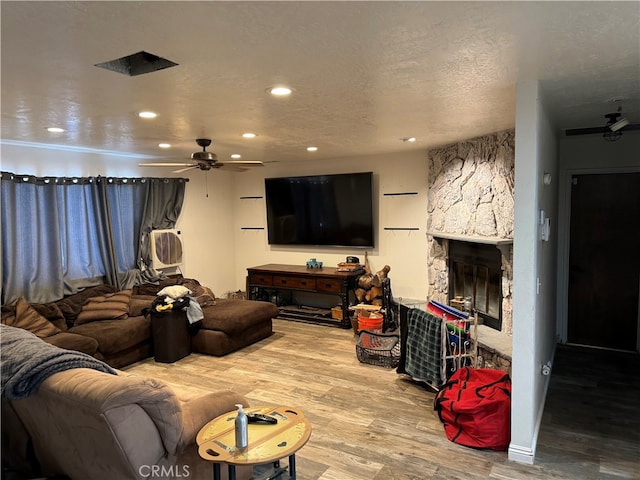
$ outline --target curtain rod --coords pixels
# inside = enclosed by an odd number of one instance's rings
[[[82,177],[80,176],[66,177],[46,176],[40,177],[28,174],[15,174],[11,172],[3,172],[0,172],[0,179],[15,181],[20,181],[24,183],[45,184],[83,184],[100,183],[104,181],[108,183],[125,184],[132,183],[130,184],[160,181],[167,182],[174,180],[189,182],[189,178],[177,177],[112,177],[96,176]]]

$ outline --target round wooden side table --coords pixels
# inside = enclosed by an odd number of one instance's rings
[[[200,430],[196,438],[200,457],[213,463],[213,480],[220,480],[220,464],[228,464],[229,480],[236,480],[235,466],[254,465],[273,463],[275,471],[270,478],[275,478],[285,472],[286,468],[281,468],[279,461],[285,457],[289,457],[289,474],[291,479],[296,479],[295,453],[304,446],[310,437],[312,428],[310,423],[299,409],[285,406],[263,406],[244,409],[248,413],[258,413],[271,416],[279,421],[275,424],[249,423],[248,428],[248,446],[243,449],[237,449],[235,445],[235,427],[236,410],[219,416],[208,423]]]

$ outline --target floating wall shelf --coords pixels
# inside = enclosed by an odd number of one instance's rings
[[[419,193],[417,192],[400,192],[396,193],[384,193],[383,196],[395,196],[412,195],[416,195]]]
[[[417,227],[384,227],[384,230],[403,231],[417,231],[420,229]]]
[[[241,230],[264,230],[264,227],[241,227]]]
[[[260,196],[243,196],[239,198],[242,200],[249,199],[261,199],[264,197]]]

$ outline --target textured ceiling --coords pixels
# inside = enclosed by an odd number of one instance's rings
[[[2,141],[42,143],[150,155],[170,161],[183,160],[196,149],[195,137],[213,137],[212,149],[222,160],[237,152],[246,160],[283,161],[334,158],[428,148],[514,127],[516,82],[539,78],[550,115],[558,129],[604,125],[604,115],[621,105],[626,118],[640,123],[640,2],[132,2],[1,2]],[[178,63],[176,67],[131,77],[93,66],[143,50]],[[295,90],[289,98],[279,99],[267,95],[265,88],[283,82]],[[155,120],[141,120],[136,113],[145,108],[159,113]],[[54,124],[68,131],[54,135],[45,130]],[[259,134],[253,141],[240,138],[247,130]],[[166,152],[157,147],[160,141],[174,145]],[[410,135],[419,139],[411,145],[400,140]],[[305,151],[310,144],[320,148],[313,154]]]

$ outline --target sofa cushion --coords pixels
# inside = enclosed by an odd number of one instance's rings
[[[28,304],[24,298],[20,296],[15,305],[15,315],[7,315],[2,321],[7,325],[23,329],[28,331],[41,338],[43,338],[60,333],[61,330],[59,329],[44,317],[37,312],[32,306]]]
[[[105,320],[98,322],[93,322],[72,327],[68,332],[88,336],[94,338],[98,343],[98,351],[106,355],[120,352],[150,339],[151,335],[150,321],[149,317],[140,316],[114,320]]]
[[[96,286],[87,288],[77,293],[68,296],[56,302],[60,310],[63,314],[69,326],[71,326],[79,314],[82,310],[82,306],[86,303],[89,298],[116,292],[117,288],[111,285],[102,284]]]
[[[149,295],[132,295],[131,300],[129,306],[129,317],[139,316],[145,314],[144,309],[151,308],[152,304],[156,297]]]
[[[204,317],[200,328],[221,331],[229,335],[234,335],[244,331],[252,326],[260,323],[267,319],[276,318],[279,312],[278,308],[273,303],[261,301],[243,300],[230,299],[232,300],[218,300],[216,305],[203,308]]]
[[[133,291],[134,295],[160,295],[160,291],[166,287],[178,285],[188,288],[191,292],[190,296],[196,300],[202,307],[213,305],[216,303],[216,297],[210,288],[203,286],[195,279],[189,278],[185,278],[181,275],[172,275],[166,279],[162,280],[156,285],[147,283],[133,287]]]
[[[127,318],[129,314],[129,307],[132,290],[125,290],[117,292],[89,298],[78,315],[73,325],[76,326],[91,322],[104,320],[121,319]]]
[[[63,332],[67,330],[67,327],[65,317],[56,303],[52,302],[53,303],[39,304],[30,304],[37,312],[48,320]]]
[[[180,273],[175,275],[172,275],[156,283],[147,283],[139,285],[133,287],[133,295],[149,295],[156,296],[157,294],[162,288],[173,285],[178,285],[182,283],[183,277]]]
[[[90,355],[95,355],[98,349],[98,342],[93,338],[83,335],[66,332],[62,332],[43,339],[48,343],[64,349],[73,350],[86,353]]]
[[[180,284],[187,288],[191,291],[191,297],[195,299],[200,305],[202,307],[210,306],[216,304],[216,299],[214,294],[210,288],[205,286],[202,286],[197,280],[188,278],[183,278]]]

